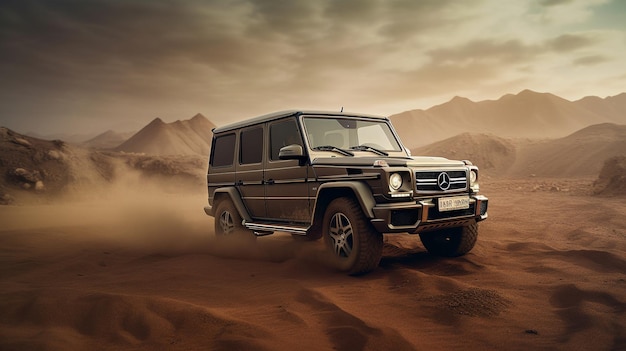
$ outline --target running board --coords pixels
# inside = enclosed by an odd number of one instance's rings
[[[272,234],[276,231],[285,232],[298,235],[306,235],[308,227],[279,223],[258,223],[248,222],[243,225],[248,229],[253,231],[255,235],[259,236],[263,236]]]

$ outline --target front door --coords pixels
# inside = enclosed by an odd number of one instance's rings
[[[267,217],[289,222],[309,223],[311,219],[310,201],[307,181],[309,166],[297,160],[279,160],[278,155],[281,147],[295,144],[303,146],[302,138],[294,117],[286,119],[268,123],[269,145],[264,177],[265,181],[266,209]]]

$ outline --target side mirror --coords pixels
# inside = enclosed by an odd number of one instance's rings
[[[279,154],[279,159],[284,160],[289,160],[296,159],[301,160],[305,158],[305,157],[302,146],[295,144],[291,144],[293,145],[288,145],[281,148],[280,147]]]

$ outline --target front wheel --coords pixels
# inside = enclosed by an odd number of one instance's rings
[[[461,227],[448,228],[436,231],[423,233],[420,234],[420,238],[424,246],[430,254],[447,257],[454,257],[461,256],[471,251],[477,241],[478,231],[478,224],[474,222],[473,224],[467,226]]]
[[[325,244],[332,253],[332,258],[337,268],[352,275],[367,273],[375,269],[378,265],[382,256],[383,242],[382,235],[376,231],[365,217],[359,205],[355,200],[348,198],[339,198],[332,201],[328,206],[324,215],[322,232]]]

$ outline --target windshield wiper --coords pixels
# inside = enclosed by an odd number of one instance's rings
[[[388,153],[373,147],[365,145],[357,145],[359,146],[354,146],[350,147],[351,150],[364,151],[370,151],[379,155],[386,156],[388,156]]]
[[[345,156],[353,156],[355,155],[351,152],[337,147],[330,145],[322,145],[324,146],[319,146],[311,148],[314,150],[325,151],[333,151],[341,154]]]

